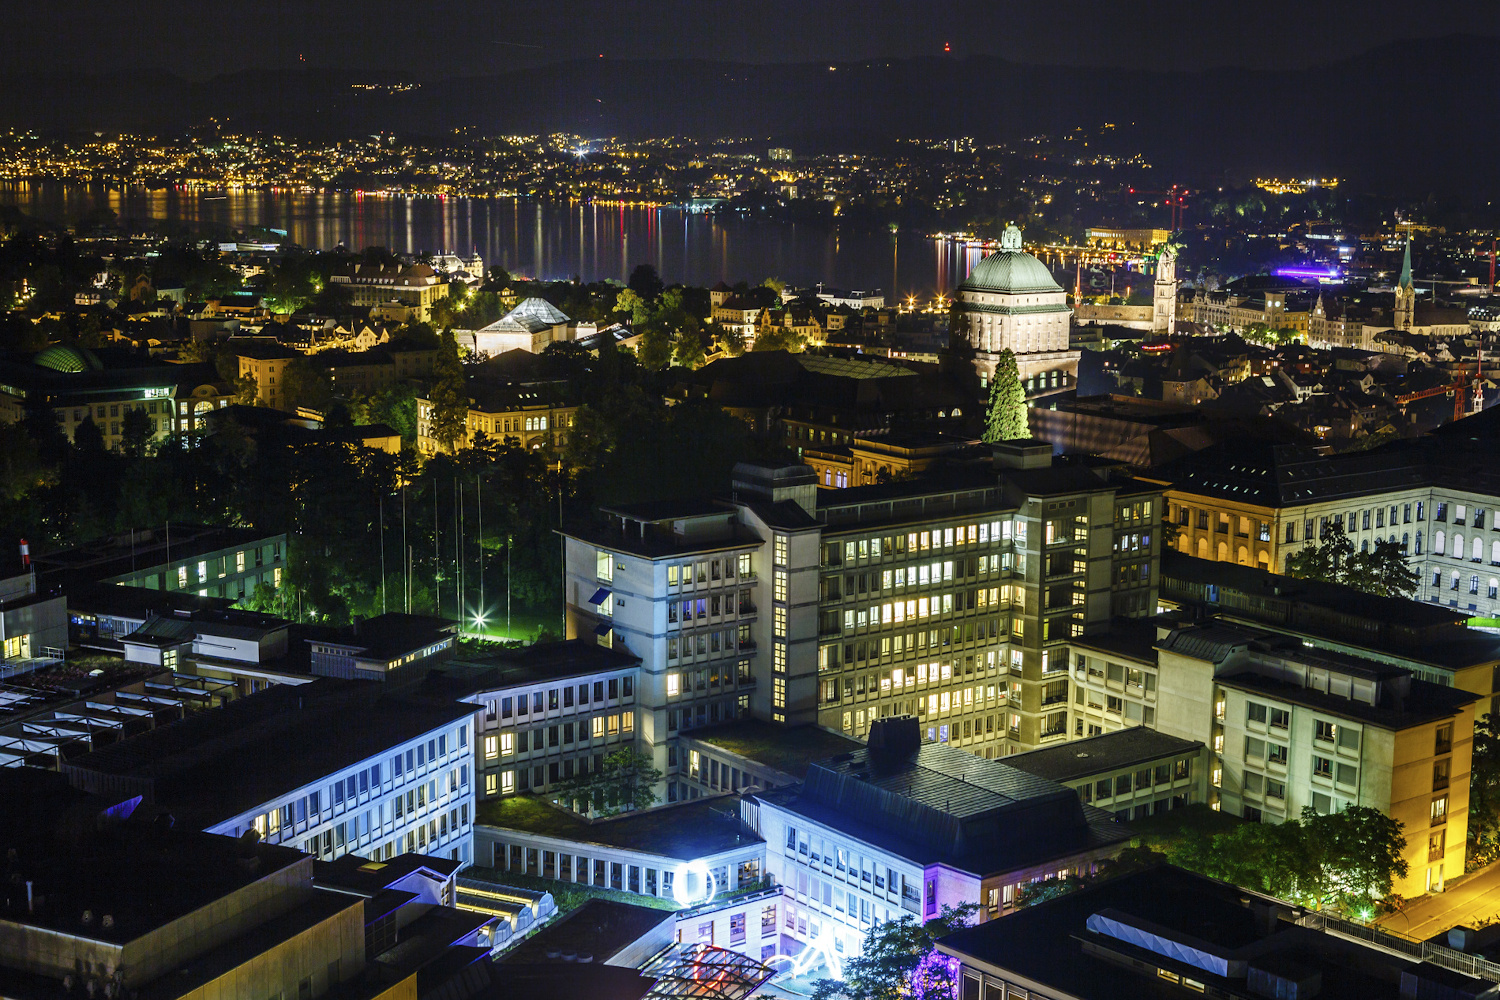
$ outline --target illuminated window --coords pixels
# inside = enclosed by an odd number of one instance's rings
[[[784,709],[786,700],[786,683],[784,679],[776,677],[773,681],[773,706],[778,709]]]
[[[666,674],[666,692],[668,697],[674,697],[680,695],[680,675],[674,672]]]
[[[786,608],[782,607],[776,607],[773,613],[773,636],[780,638],[784,638],[787,634],[787,619],[788,613]]]
[[[743,553],[738,556],[738,574],[742,577],[748,577],[752,575],[751,570],[751,556],[747,553]]]
[[[280,587],[282,582],[282,569],[278,567],[273,570],[273,586]]]
[[[186,588],[188,583],[188,571],[186,565],[178,568],[178,584],[179,588]]]
[[[604,716],[596,716],[591,719],[591,735],[595,738],[602,738],[604,735]]]
[[[773,642],[773,670],[778,673],[785,673],[787,653],[786,644],[780,641]]]
[[[780,534],[774,535],[773,550],[773,565],[781,567],[787,566],[788,561],[788,539],[786,535]]]
[[[601,550],[596,553],[596,576],[600,581],[611,582],[613,577],[614,563],[612,553]]]
[[[488,795],[492,795],[496,793],[498,784],[497,774],[489,773],[484,776],[484,792]]]
[[[242,551],[236,553],[236,572],[243,572],[245,568],[245,553]]]
[[[788,580],[787,571],[783,569],[778,569],[774,571],[773,584],[773,600],[780,602],[787,602],[788,586]]]
[[[199,561],[197,565],[198,583],[206,582],[208,575],[207,565],[206,561]]]
[[[486,759],[493,759],[498,756],[498,738],[492,735],[484,737],[484,755]]]
[[[502,794],[510,794],[514,792],[514,771],[507,770],[501,773],[501,790]]]

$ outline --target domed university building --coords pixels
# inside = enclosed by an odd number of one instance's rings
[[[1022,249],[1021,230],[1009,225],[1002,236],[1000,249],[979,261],[954,295],[970,342],[976,352],[975,364],[986,386],[995,369],[999,354],[1007,348],[1015,354],[1021,378],[1031,392],[1068,386],[1076,380],[1079,352],[1069,349],[1071,310],[1066,303],[1066,294],[1042,262]]]

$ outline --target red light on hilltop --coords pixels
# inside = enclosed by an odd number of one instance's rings
[[[945,42],[944,47],[944,53],[951,53],[951,45]]]

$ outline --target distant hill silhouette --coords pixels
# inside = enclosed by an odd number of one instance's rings
[[[349,83],[372,76],[331,70],[270,69],[193,82],[158,73],[38,77],[0,76],[0,126],[58,130],[176,130],[217,117],[236,127],[318,136],[389,132],[440,135],[465,124],[486,133],[571,131],[593,136],[795,136],[809,149],[822,135],[874,145],[898,138],[970,135],[989,142],[1116,122],[1121,146],[1144,151],[1169,180],[1203,184],[1228,173],[1238,179],[1261,173],[1338,175],[1365,189],[1415,196],[1455,194],[1483,200],[1499,196],[1500,131],[1493,120],[1493,67],[1500,63],[1500,40],[1453,36],[1384,47],[1351,59],[1293,73],[1235,69],[1163,73],[1025,65],[991,57],[886,60],[839,64],[748,65],[690,61],[576,60],[508,74],[424,82],[421,89],[395,96],[350,90]]]

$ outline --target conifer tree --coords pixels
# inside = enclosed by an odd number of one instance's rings
[[[982,439],[987,443],[1030,437],[1025,392],[1020,380],[1018,368],[1013,352],[1007,348],[1000,355],[991,383],[986,427]]]
[[[468,414],[467,388],[452,329],[444,329],[434,367],[435,381],[431,390],[431,402],[433,407],[431,428],[432,433],[444,450],[450,450],[463,434]]]

